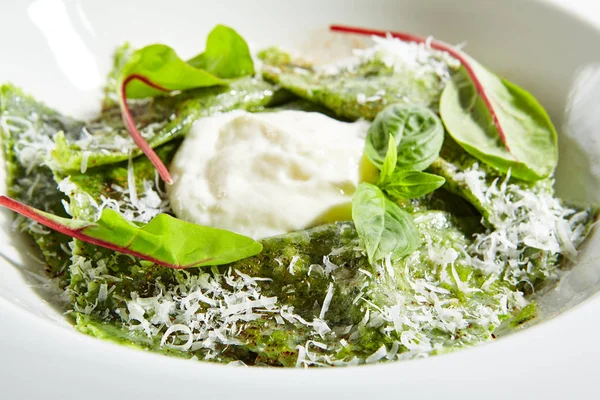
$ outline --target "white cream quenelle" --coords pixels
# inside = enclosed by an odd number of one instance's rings
[[[179,218],[199,224],[226,229],[258,239],[311,227],[325,222],[350,219],[351,199],[363,174],[369,174],[362,169],[370,169],[363,157],[364,139],[370,123],[363,121],[349,123],[339,121],[319,113],[299,111],[281,111],[266,113],[253,113],[235,111],[199,120],[195,122],[172,162],[170,169],[174,182],[168,189],[168,195],[173,211]]]

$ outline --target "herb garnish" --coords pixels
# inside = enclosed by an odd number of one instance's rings
[[[393,148],[397,150],[397,154],[395,166],[400,169],[421,171],[429,167],[438,156],[444,140],[444,128],[440,119],[435,113],[426,107],[417,105],[392,104],[378,113],[368,131],[365,147],[365,154],[376,167],[381,168],[389,148],[388,144],[393,144]],[[390,137],[394,138],[394,142],[389,141]]]
[[[438,116],[426,107],[394,104],[387,107],[378,114],[368,130],[365,146],[365,153],[371,162],[381,171],[378,186],[393,198],[411,199],[420,197],[437,189],[445,183],[445,179],[437,175],[426,173],[420,171],[427,168],[438,158],[444,139],[444,129]]]
[[[411,215],[387,198],[383,191],[391,198],[410,199],[420,197],[437,189],[445,183],[445,178],[420,171],[429,167],[438,156],[444,139],[444,130],[441,122],[437,115],[425,107],[394,104],[387,107],[378,114],[369,129],[365,143],[365,153],[371,162],[381,171],[378,186],[367,183],[360,184],[352,200],[352,217],[359,235],[364,245],[371,264],[382,260],[389,256],[392,262],[413,252],[419,245],[420,235]]]
[[[155,152],[142,136],[137,128],[126,100],[152,97],[173,91],[215,86],[228,84],[227,79],[236,78],[254,73],[253,61],[246,43],[243,38],[232,29],[222,25],[217,25],[208,36],[205,51],[187,62],[183,60],[168,46],[160,44],[149,45],[134,52],[123,68],[119,75],[119,101],[125,126],[135,142],[151,161],[165,182],[172,183],[172,179],[167,168],[157,156]]]
[[[448,84],[444,90],[440,103],[440,114],[448,132],[467,152],[489,165],[503,172],[511,171],[513,176],[526,180],[538,180],[549,176],[556,166],[558,159],[558,149],[556,132],[546,112],[531,94],[513,84],[496,76],[461,51],[443,42],[424,38],[411,34],[332,25],[330,30],[341,32],[384,37],[388,36],[405,41],[425,44],[433,49],[446,52],[461,62],[462,68]]]
[[[228,231],[194,224],[173,217],[167,214],[159,214],[147,224],[140,227],[124,218],[121,214],[111,209],[104,209],[99,219],[93,222],[59,217],[36,209],[5,196],[0,196],[0,205],[31,219],[56,231],[85,242],[137,257],[169,268],[180,269],[198,266],[215,265],[222,265],[258,254],[262,249],[262,245],[251,238]]]
[[[377,186],[367,183],[361,183],[354,195],[352,201],[352,216],[357,232],[365,247],[369,260],[372,265],[389,257],[392,263],[411,253],[419,246],[420,235],[411,215],[402,209],[398,205],[387,199],[383,193]]]
[[[399,170],[377,185],[392,198],[409,199],[418,198],[434,191],[444,185],[446,179],[438,175],[419,171],[403,170]]]

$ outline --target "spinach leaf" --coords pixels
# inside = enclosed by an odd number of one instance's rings
[[[424,171],[438,156],[444,140],[444,129],[441,121],[434,112],[424,106],[394,104],[389,106],[379,113],[371,125],[366,138],[365,154],[374,165],[381,169],[391,142],[390,136],[394,138],[397,148],[397,156],[396,169]]]
[[[419,233],[411,215],[404,211],[396,204],[387,199],[380,189],[370,183],[361,183],[353,197],[352,204],[352,217],[359,236],[365,246],[370,263],[373,264],[389,256],[393,262],[413,252],[418,247],[420,239]]]
[[[542,179],[551,175],[555,168],[558,160],[557,134],[546,112],[533,96],[516,85],[498,77],[470,58],[470,65],[491,104],[494,114],[490,113],[490,106],[486,104],[466,69],[462,68],[447,85],[442,95],[440,103],[440,114],[448,132],[458,144],[474,157],[496,169],[505,173],[510,169],[513,176],[517,178],[530,181]]]
[[[384,182],[388,180],[393,174],[396,167],[397,161],[397,151],[395,139],[393,135],[389,135],[388,147],[386,155],[381,168],[380,178],[379,181]]]
[[[445,183],[445,179],[438,175],[418,171],[402,170],[396,172],[390,177],[379,185],[380,188],[392,197],[397,198],[411,199],[421,197],[439,188]]]
[[[202,53],[191,59],[187,63],[193,67],[203,69],[221,78],[230,79],[254,74],[254,69],[253,60],[248,46],[245,40],[232,28],[222,25],[217,25],[208,35],[206,43],[206,50]]]
[[[104,209],[99,219],[94,222],[59,217],[31,207],[5,196],[0,196],[0,204],[22,215],[61,233],[92,244],[141,258],[170,268],[181,269],[195,266],[222,265],[257,254],[262,250],[262,245],[250,238],[224,230],[196,225],[173,217],[167,214],[160,214],[142,227],[137,226],[112,209]]]

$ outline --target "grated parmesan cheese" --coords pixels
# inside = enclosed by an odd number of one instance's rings
[[[504,274],[504,278],[514,284],[531,280],[530,273],[522,266],[527,266],[531,261],[525,254],[528,247],[550,254],[563,254],[573,260],[577,255],[576,246],[582,242],[586,233],[582,221],[587,215],[587,211],[579,212],[563,205],[553,194],[550,188],[552,181],[538,183],[530,189],[510,181],[510,174],[500,182],[499,177],[490,183],[485,180],[486,172],[476,163],[469,168],[456,174],[455,180],[464,183],[490,213],[487,217],[487,222],[493,226],[482,234],[476,235],[475,240],[468,250],[475,255],[472,263],[485,272],[496,275]],[[554,273],[540,266],[535,270],[548,277]]]
[[[416,77],[432,73],[437,75],[444,83],[451,78],[450,70],[460,67],[460,62],[452,57],[448,53],[432,49],[429,43],[422,44],[404,41],[389,36],[384,38],[372,36],[373,46],[365,49],[354,49],[352,56],[333,63],[317,67],[317,71],[324,76],[336,75],[343,71],[354,71],[362,65],[380,59],[387,67],[394,68],[395,72],[413,71]],[[365,97],[357,98],[357,103],[362,104],[367,101],[375,101],[380,100],[373,98],[369,100]],[[381,96],[385,94],[384,90],[376,96]]]
[[[368,357],[365,361],[368,364],[377,362],[387,356],[387,350],[385,346],[386,345],[382,345],[377,351]]]
[[[323,320],[328,310],[332,300],[334,292],[334,289],[333,282],[331,282],[328,287],[328,289],[324,300],[322,306],[319,316],[319,319]]]

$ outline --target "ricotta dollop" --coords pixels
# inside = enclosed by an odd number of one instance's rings
[[[361,168],[365,138],[369,125],[366,121],[342,122],[319,113],[298,111],[283,111],[264,113],[250,113],[243,111],[236,111],[201,119],[195,122],[174,158],[170,168],[174,183],[167,190],[172,209],[179,218],[199,224],[226,229],[258,239],[302,229],[330,221],[350,219],[351,199],[364,173]]]

